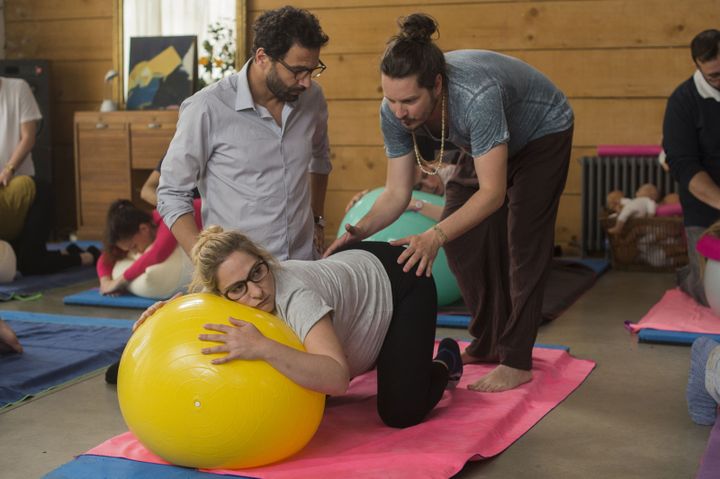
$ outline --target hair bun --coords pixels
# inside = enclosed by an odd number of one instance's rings
[[[222,227],[217,225],[211,225],[199,232],[197,239],[191,250],[190,257],[194,264],[199,253],[205,246],[209,242],[213,240],[216,236],[224,231]]]
[[[398,37],[421,42],[430,42],[433,34],[437,32],[438,26],[434,18],[422,13],[415,13],[399,19],[398,23],[400,27],[400,32]]]

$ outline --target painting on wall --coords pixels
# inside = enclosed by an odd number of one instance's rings
[[[128,89],[126,106],[127,110],[167,109],[178,109],[183,100],[193,94],[197,75],[197,36],[158,36],[154,37],[131,37],[128,70]]]

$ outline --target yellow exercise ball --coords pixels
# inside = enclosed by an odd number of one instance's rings
[[[122,355],[118,376],[118,397],[122,414],[128,427],[149,450],[173,464],[199,468],[249,468],[276,462],[294,454],[303,448],[315,434],[323,415],[325,395],[299,386],[264,361],[236,360],[216,366],[210,362],[220,354],[203,355],[201,349],[217,344],[198,340],[201,333],[216,333],[203,329],[206,323],[229,324],[228,316],[253,323],[264,336],[299,350],[305,350],[294,332],[284,323],[273,315],[209,294],[193,294],[176,298],[165,305],[146,321],[131,337]]]

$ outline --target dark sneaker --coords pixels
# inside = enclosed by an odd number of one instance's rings
[[[106,383],[111,384],[117,384],[117,379],[119,367],[119,361],[109,367],[106,371],[105,377]]]
[[[462,377],[463,371],[463,366],[460,349],[458,344],[453,338],[445,338],[439,343],[438,352],[434,360],[442,362],[447,367],[449,372],[448,383],[447,387],[451,389],[456,387]]]

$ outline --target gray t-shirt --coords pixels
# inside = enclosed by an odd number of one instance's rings
[[[564,94],[543,74],[529,65],[515,58],[493,52],[481,50],[460,50],[445,53],[447,69],[449,141],[460,147],[475,158],[484,154],[499,144],[507,143],[510,158],[531,141],[550,134],[566,130],[573,125],[573,112]],[[394,116],[386,100],[381,104],[381,123],[388,159],[406,155],[414,149],[411,134]],[[415,132],[417,136],[428,135],[424,127]]]
[[[283,262],[275,271],[276,287],[276,314],[289,325],[303,342],[308,332],[325,315],[330,313],[336,333],[346,355],[352,377],[362,374],[374,366],[389,326],[393,310],[391,285],[382,263],[371,253],[361,250],[348,250],[333,255],[325,259],[314,261],[291,260]]]

